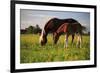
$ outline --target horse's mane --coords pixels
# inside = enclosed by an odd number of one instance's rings
[[[59,19],[57,18],[53,18],[51,19],[45,24],[44,28],[46,28],[51,21],[55,19]]]

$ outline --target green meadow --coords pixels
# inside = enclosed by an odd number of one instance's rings
[[[85,35],[81,38],[83,38],[82,42],[82,46],[81,48],[77,48],[76,45],[76,40],[77,40],[75,36],[74,43],[72,46],[71,41],[71,36],[69,37],[68,44],[68,48],[64,48],[64,41],[65,37],[63,34],[60,38],[57,44],[55,46],[53,43],[52,35],[49,34],[47,38],[48,38],[48,41],[46,45],[45,46],[41,46],[39,43],[39,35],[37,34],[38,35],[34,34],[21,34],[20,39],[21,43],[20,44],[20,63],[29,63],[44,62],[51,62],[66,61],[72,61],[89,60],[90,58],[90,36],[87,35],[86,37]]]

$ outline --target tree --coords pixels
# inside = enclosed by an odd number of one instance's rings
[[[30,26],[27,28],[26,29],[26,33],[30,34],[33,33],[33,32],[35,28],[36,27]]]
[[[24,30],[21,30],[21,33],[24,34],[36,34],[41,33],[41,29],[38,24],[35,26],[30,26]]]
[[[36,34],[41,32],[41,29],[38,24],[37,24],[35,28],[34,34],[35,32]]]

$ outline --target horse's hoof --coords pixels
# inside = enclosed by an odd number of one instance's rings
[[[68,46],[64,46],[64,48],[68,48]]]

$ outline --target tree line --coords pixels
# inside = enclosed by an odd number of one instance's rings
[[[42,29],[40,28],[38,24],[35,26],[29,26],[28,28],[22,29],[21,30],[21,34],[36,34],[41,33]]]

